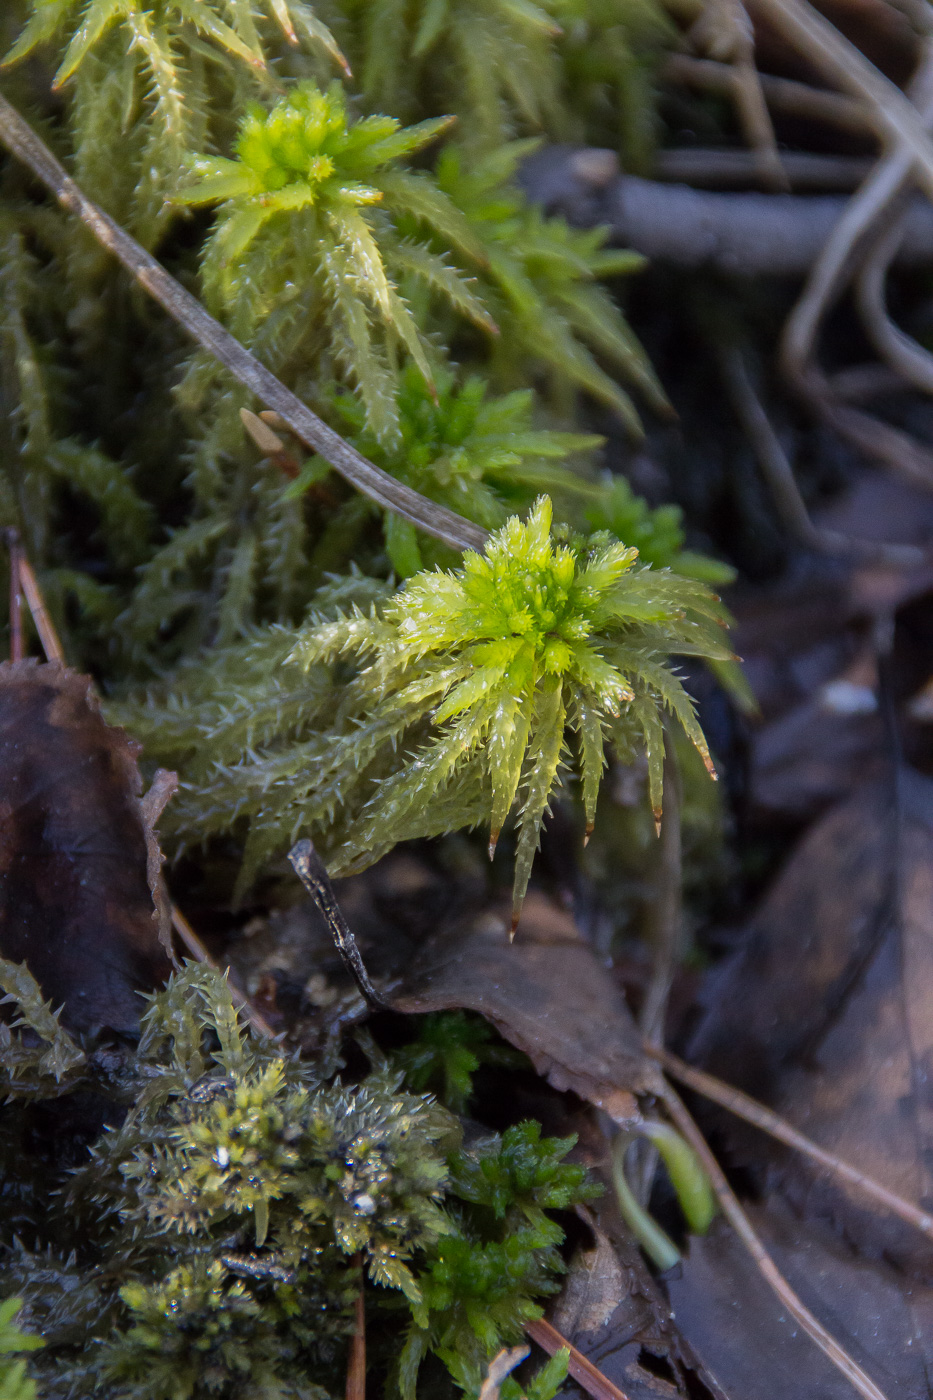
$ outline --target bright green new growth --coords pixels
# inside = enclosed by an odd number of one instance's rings
[[[639,254],[606,247],[606,229],[577,230],[529,205],[514,182],[521,161],[538,144],[531,141],[506,145],[477,160],[469,160],[454,146],[446,147],[437,161],[437,185],[466,216],[483,250],[485,262],[478,270],[479,287],[502,334],[492,350],[492,368],[505,384],[515,384],[516,349],[521,361],[544,370],[558,398],[566,400],[575,391],[585,391],[620,415],[636,436],[642,431],[632,401],[602,364],[636,387],[659,413],[669,412],[668,400],[643,350],[600,279],[629,275],[644,265]]]
[[[542,496],[525,523],[515,517],[491,537],[483,556],[469,552],[458,572],[419,574],[378,613],[352,615],[302,633],[292,655],[307,667],[345,657],[371,658],[351,684],[343,764],[346,789],[370,767],[378,783],[336,855],[338,870],[370,861],[402,839],[435,834],[488,817],[491,856],[504,823],[517,803],[518,836],[513,893],[517,922],[543,820],[566,757],[565,730],[575,735],[588,831],[592,828],[609,735],[629,750],[634,740],[647,750],[652,807],[661,814],[664,709],[680,722],[713,771],[691,700],[667,662],[672,652],[727,660],[731,654],[722,637],[723,611],[712,593],[693,581],[635,566],[638,550],[606,539],[580,549],[555,543],[551,536],[551,502]],[[428,741],[414,754],[405,742],[416,723],[430,714]],[[400,760],[386,771],[386,747],[399,751]]]
[[[41,1338],[23,1332],[14,1320],[21,1307],[21,1300],[17,1298],[8,1298],[0,1304],[0,1400],[37,1400],[36,1385],[27,1377],[25,1360],[15,1358],[17,1353],[31,1352],[42,1348],[44,1344]]]
[[[625,156],[643,162],[654,141],[651,83],[659,49],[672,36],[673,24],[654,0],[482,0],[341,0],[327,9],[370,107],[400,114],[453,112],[459,117],[458,140],[476,156],[517,136],[544,132],[553,139],[623,147]]]
[[[585,510],[586,521],[594,530],[607,530],[618,539],[623,539],[638,549],[641,561],[657,568],[674,568],[676,572],[714,586],[726,586],[735,580],[735,569],[719,560],[684,549],[683,511],[677,506],[669,504],[652,508],[644,499],[636,495],[625,477],[615,476],[604,483],[599,496]]]
[[[400,433],[396,442],[388,448],[364,428],[364,409],[355,398],[343,394],[334,401],[352,441],[364,455],[415,490],[490,529],[503,524],[511,508],[528,505],[538,491],[549,490],[569,500],[598,498],[600,489],[558,462],[601,445],[601,437],[532,428],[532,391],[515,391],[499,398],[490,397],[486,382],[475,374],[459,386],[452,372],[442,369],[436,374],[434,394],[411,364],[402,375],[398,403]],[[424,546],[436,556],[441,553],[398,516],[385,514],[385,546],[395,574],[405,579],[423,567]],[[444,551],[444,562],[449,562],[451,551]]]
[[[511,813],[518,827],[514,888],[516,918],[527,886],[544,816],[567,763],[579,770],[587,829],[592,829],[608,744],[627,760],[647,752],[650,799],[657,816],[661,808],[665,710],[682,726],[711,770],[709,755],[689,697],[670,665],[671,656],[701,656],[718,666],[734,665],[724,632],[726,613],[700,582],[637,565],[637,550],[602,535],[564,545],[551,537],[551,501],[542,496],[525,523],[515,516],[490,537],[484,556],[470,553],[456,572],[420,572],[395,593],[353,574],[317,595],[322,612],[300,629],[268,629],[204,663],[174,672],[165,698],[110,708],[110,716],[142,738],[150,759],[180,770],[184,786],[162,824],[187,842],[247,825],[246,852],[237,891],[243,895],[267,861],[281,855],[300,834],[312,834],[334,875],[353,873],[373,863],[399,843],[490,823],[492,847]]]
[[[328,340],[336,359],[355,383],[366,407],[368,427],[382,440],[396,436],[395,363],[399,351],[409,354],[426,380],[431,382],[430,347],[397,286],[399,276],[420,280],[485,329],[494,329],[489,315],[463,277],[444,257],[399,236],[392,218],[412,217],[459,250],[482,256],[467,221],[427,177],[393,168],[437,137],[449,123],[444,118],[405,128],[393,117],[371,117],[352,123],[343,88],[335,82],[324,93],[313,81],[298,83],[268,111],[254,105],[240,126],[235,160],[203,156],[194,165],[200,181],[176,197],[188,205],[222,202],[220,218],[202,256],[208,305],[225,313],[235,334],[261,352],[277,345],[273,365],[315,344],[315,360]]]
[[[268,63],[279,47],[306,47],[347,68],[331,33],[303,0],[263,0],[259,6],[230,0],[79,0],[32,0],[30,18],[4,61],[11,65],[50,43],[65,48],[53,86],[74,82],[78,104],[76,139],[79,176],[97,198],[106,198],[113,214],[128,219],[145,242],[152,242],[164,229],[171,210],[166,202],[175,192],[189,156],[224,128],[229,105],[239,110],[250,95],[279,86]],[[136,188],[119,179],[114,165],[131,163]],[[227,101],[211,101],[223,92]]]

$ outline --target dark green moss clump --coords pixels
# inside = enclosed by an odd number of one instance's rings
[[[30,1362],[43,1400],[102,1392],[115,1400],[250,1400],[271,1396],[316,1400],[341,1391],[356,1298],[363,1287],[378,1355],[411,1397],[421,1360],[434,1353],[457,1381],[470,1386],[501,1343],[520,1341],[523,1322],[540,1314],[539,1299],[556,1290],[562,1229],[545,1213],[591,1195],[583,1169],[563,1162],[573,1140],[541,1139],[539,1126],[527,1122],[463,1151],[458,1119],[429,1099],[404,1090],[401,1072],[382,1061],[354,1085],[243,1033],[223,976],[190,964],[149,1005],[138,1050],[115,1065],[75,1047],[50,1013],[41,1021],[38,990],[22,968],[16,985],[28,1031],[7,1030],[0,1048],[0,1073],[13,1097],[0,1114],[0,1147],[7,1161],[3,1194],[17,1209],[5,1212],[0,1249],[6,1291],[22,1300],[23,1350],[40,1336],[45,1346]],[[99,1135],[70,1172],[50,1161],[40,1189],[29,1189],[35,1166],[9,1149],[29,1131],[30,1104],[43,1094],[66,1096],[87,1113],[117,1091],[127,1105],[121,1123]],[[9,1364],[4,1400],[28,1400],[30,1382],[21,1358]]]

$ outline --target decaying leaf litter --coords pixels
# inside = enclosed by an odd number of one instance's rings
[[[654,734],[655,775],[663,751],[668,810],[656,839],[639,754],[619,739],[586,853],[578,814],[562,799],[545,824],[535,880],[513,945],[498,868],[492,885],[471,837],[407,846],[337,885],[341,939],[353,928],[382,1008],[370,1013],[336,958],[326,920],[296,901],[283,839],[253,845],[233,903],[238,847],[197,822],[198,781],[188,784],[172,839],[189,843],[170,873],[176,926],[206,968],[181,974],[201,1024],[156,1001],[137,1057],[138,992],[164,982],[169,908],[151,824],[170,787],[158,782],[146,807],[131,742],[102,722],[89,678],[21,656],[14,605],[3,691],[3,984],[20,1017],[2,1028],[18,1151],[35,1157],[43,1186],[67,1160],[84,1207],[102,1187],[82,1165],[97,1133],[118,1123],[150,1074],[152,1126],[181,1147],[177,1192],[168,1168],[147,1220],[184,1206],[215,1254],[194,1317],[225,1316],[255,1350],[259,1394],[278,1381],[283,1324],[262,1340],[243,1301],[311,1277],[266,1247],[271,1202],[210,1196],[195,1144],[215,1142],[212,1172],[226,1173],[230,1149],[209,1136],[230,1111],[269,1101],[267,1151],[276,1140],[274,1076],[294,1073],[292,1111],[321,1132],[329,1090],[308,1087],[342,1067],[362,1104],[369,1079],[398,1067],[460,1114],[464,1148],[448,1188],[464,1214],[459,1257],[420,1215],[421,1300],[402,1359],[403,1392],[430,1351],[467,1393],[550,1396],[563,1376],[592,1395],[926,1395],[930,1391],[927,1046],[929,886],[929,388],[922,282],[908,270],[901,216],[924,218],[933,154],[925,131],[930,39],[926,8],[815,11],[797,0],[769,0],[752,12],[718,3],[660,40],[665,144],[689,122],[731,140],[746,164],[698,149],[679,165],[697,185],[742,182],[767,192],[682,203],[681,244],[654,231],[672,226],[666,186],[629,188],[604,150],[539,150],[523,178],[527,190],[580,225],[606,221],[655,260],[629,307],[681,423],[650,422],[644,447],[627,446],[594,408],[584,423],[609,432],[613,463],[648,500],[681,499],[690,524],[737,564],[743,579],[727,598],[737,624],[728,650],[741,652],[761,716],[750,718],[728,669],[712,682],[689,656],[685,672],[727,793],[711,803],[674,728]],[[531,1148],[515,1125],[531,1118],[576,1145],[574,1159],[607,1184],[621,1159],[632,1204],[611,1192],[560,1217],[570,1271],[546,1321],[523,1313],[527,1336],[557,1358],[550,1369],[515,1372],[517,1350],[488,1359],[436,1292],[444,1268],[505,1242],[478,1232],[486,1181]],[[273,339],[276,381],[71,186],[13,110],[1,111],[0,137],[196,338],[258,392],[278,434],[290,429],[381,505],[387,557],[402,576],[421,567],[412,522],[448,544],[480,546],[494,520],[457,522],[455,498],[384,478],[333,433],[333,406],[315,400],[324,422],[293,397],[311,392]],[[159,579],[172,582],[176,618],[199,594],[181,550],[150,567],[127,541],[113,552],[103,588],[45,557],[27,470],[15,488],[72,657],[87,657],[108,686],[107,644],[152,666]],[[674,1155],[660,1174],[650,1124],[669,1116],[689,1141],[696,1132],[659,1069],[658,1031],[690,1060],[762,1100],[824,1150],[821,1166],[692,1099],[746,1214],[710,1165],[726,1217],[699,1235]],[[42,1363],[76,1343],[56,1329],[54,1298],[78,1290],[87,1328],[116,1322],[117,1298],[82,1293],[81,1260],[38,1259],[35,1239],[18,1239],[12,1272],[27,1307],[2,1313],[11,1395],[32,1394],[22,1355],[45,1325],[47,1348],[28,1363],[48,1395],[66,1374]],[[242,611],[265,530],[282,530],[271,496],[244,526],[234,494],[190,542],[218,559],[189,636],[228,643],[262,618]],[[870,163],[864,184],[835,210],[833,232],[783,273],[806,283],[750,286],[720,249],[744,219],[780,217],[804,231],[828,213],[793,183],[837,191],[853,155]],[[381,1219],[344,1237],[345,1315],[336,1317],[349,1395],[376,1393],[394,1364],[359,1272],[388,1257]],[[177,1254],[174,1272],[144,1274],[120,1295],[137,1319],[137,1339],[66,1381],[138,1394],[146,1329],[195,1301],[205,1257]],[[247,749],[279,784],[262,727],[295,697],[287,685],[230,695],[236,651],[205,687],[190,669],[175,673],[204,745],[222,746],[227,704]],[[75,477],[103,513],[138,510],[80,444],[57,438],[35,397],[21,456]],[[305,1057],[292,1063],[267,1038],[262,1079],[209,967],[212,956],[248,994],[253,1022]],[[6,330],[19,374],[35,373],[18,282],[40,247],[11,234]],[[199,413],[215,420],[216,437],[199,445],[202,492],[238,427],[202,360]],[[164,684],[136,714],[149,764],[187,751],[172,736]],[[113,189],[97,198],[146,245],[158,246],[160,169],[132,212]],[[319,507],[340,506],[340,528],[369,539],[372,524],[323,480],[312,460],[296,477]],[[429,831],[487,818],[497,799],[466,783]],[[828,1165],[834,1153],[906,1204],[893,1210]],[[592,525],[646,530],[629,490],[623,514],[591,505]],[[723,221],[697,276],[689,219]],[[427,1159],[458,1127],[449,1117],[419,1126]],[[250,44],[214,16],[204,34],[243,58]],[[380,594],[354,582],[325,606],[368,608]],[[574,1199],[554,1160],[542,1200],[552,1209]],[[121,614],[119,569],[140,563],[144,582]],[[363,57],[373,36],[349,5],[345,38]],[[200,1382],[170,1329],[168,1374]],[[378,440],[382,366],[368,384],[368,431]],[[418,364],[419,345],[390,299],[382,309]],[[453,267],[419,265],[469,308]],[[176,1038],[175,1070],[158,1060],[159,1015]],[[556,1227],[529,1203],[538,1235],[523,1248],[545,1251]],[[310,1395],[341,1362],[332,1346],[301,1392]],[[24,1230],[34,1230],[34,1204],[11,1185]],[[452,156],[440,185],[468,204]],[[270,18],[292,29],[301,6],[270,4]],[[192,1077],[214,1051],[195,1024],[207,1025],[226,1057]],[[553,139],[580,135],[548,124],[545,86],[536,117]],[[175,99],[163,88],[151,111],[165,122]],[[110,708],[133,731],[131,694]],[[315,19],[314,39],[333,55],[334,36]],[[268,654],[279,668],[293,645],[286,635]],[[466,144],[493,139],[466,116]],[[321,571],[334,545],[311,534]],[[606,387],[579,359],[577,384]],[[783,146],[819,153],[807,170]],[[886,293],[916,339],[891,320]]]

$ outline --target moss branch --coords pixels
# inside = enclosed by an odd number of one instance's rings
[[[10,102],[0,94],[0,143],[30,169],[67,211],[79,217],[100,244],[113,253],[136,281],[201,347],[210,353],[269,409],[276,411],[300,440],[326,460],[341,476],[366,496],[453,548],[482,550],[487,532],[447,508],[433,503],[371,463],[328,426],[264,366],[115,221],[89,199]]]

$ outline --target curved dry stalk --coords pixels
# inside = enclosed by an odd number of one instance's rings
[[[753,26],[742,0],[708,0],[703,12],[690,34],[702,43],[708,41],[719,53],[726,53],[733,61],[723,65],[729,73],[724,90],[732,97],[746,140],[752,149],[761,181],[767,187],[781,191],[789,190],[789,183],[781,159],[755,60],[755,38]]]
[[[896,255],[904,233],[903,214],[877,240],[861,267],[856,283],[856,300],[867,335],[882,359],[902,377],[921,391],[933,394],[933,355],[893,322],[887,309],[885,289],[888,271]]]
[[[915,106],[903,92],[877,69],[854,44],[847,39],[806,0],[755,0],[755,6],[792,45],[839,87],[863,100],[879,137],[888,144],[906,146],[910,152],[917,180],[933,199],[933,145]],[[929,50],[929,40],[924,47]]]
[[[170,903],[170,912],[173,929],[188,953],[198,962],[225,973],[234,1004],[243,1015],[253,1031],[272,1040],[276,1039],[276,1033],[264,1016],[252,1003],[231,975],[230,969],[220,969],[208,952],[205,946],[188,921],[175,904]]]
[[[648,1043],[659,1045],[663,1043],[666,1012],[682,937],[682,869],[681,784],[676,752],[670,732],[666,727],[664,766],[664,810],[659,826],[657,891],[653,903],[650,941],[653,963],[651,975],[639,1019],[639,1028]]]
[[[201,347],[209,352],[268,408],[278,413],[297,438],[331,464],[349,483],[371,499],[455,549],[483,549],[487,532],[454,512],[421,496],[369,461],[328,426],[204,309],[200,303],[121,227],[86,196],[15,108],[0,94],[0,143],[30,169],[68,212],[77,215],[101,245],[114,254],[137,282]]]
[[[895,210],[895,224],[900,220],[899,205],[906,200],[916,163],[915,145],[905,140],[897,140],[850,202],[810,272],[804,289],[782,332],[779,359],[783,372],[796,390],[827,423],[854,446],[924,489],[933,489],[933,454],[909,435],[858,409],[838,401],[830,382],[815,363],[815,344],[821,320],[848,281],[866,238],[881,219]],[[908,90],[917,108],[911,107],[921,128],[933,124],[933,40],[924,41],[923,56]]]
[[[658,1061],[669,1075],[695,1091],[826,1168],[829,1173],[849,1183],[929,1238],[933,1240],[933,1215],[928,1214],[801,1133],[786,1120],[740,1090],[713,1076],[688,1064],[668,1050],[645,1041],[645,1053]]]
[[[665,1084],[662,1099],[673,1121],[682,1135],[693,1148],[706,1170],[723,1213],[751,1255],[763,1276],[784,1307],[865,1400],[886,1400],[884,1394],[867,1374],[824,1327],[804,1303],[781,1273],[763,1244],[726,1179],[716,1158],[690,1114],[673,1088]]]
[[[736,349],[720,355],[723,378],[737,417],[745,432],[783,524],[800,543],[823,554],[900,567],[915,567],[924,561],[926,552],[915,546],[882,543],[862,540],[817,527],[811,519],[786,452],[753,386],[742,357]],[[855,414],[855,410],[840,408],[839,413]],[[932,476],[923,483],[929,487],[933,481]],[[868,415],[859,415],[873,422]]]
[[[831,305],[844,288],[858,246],[896,199],[908,186],[914,164],[912,149],[905,143],[898,143],[882,157],[869,177],[850,201],[810,273],[800,296],[783,330],[779,354],[783,372],[797,385],[805,380],[809,364],[813,358],[816,337],[820,323]],[[917,105],[918,119],[925,124],[933,124],[933,43],[924,45],[924,55],[910,86],[911,96]]]
[[[824,122],[840,129],[860,135],[876,132],[864,102],[840,94],[816,88],[796,80],[759,73],[758,81],[769,108],[786,114]],[[691,85],[706,91],[728,95],[734,83],[731,65],[716,60],[699,58],[684,54],[674,54],[667,60],[661,75],[669,81]]]

